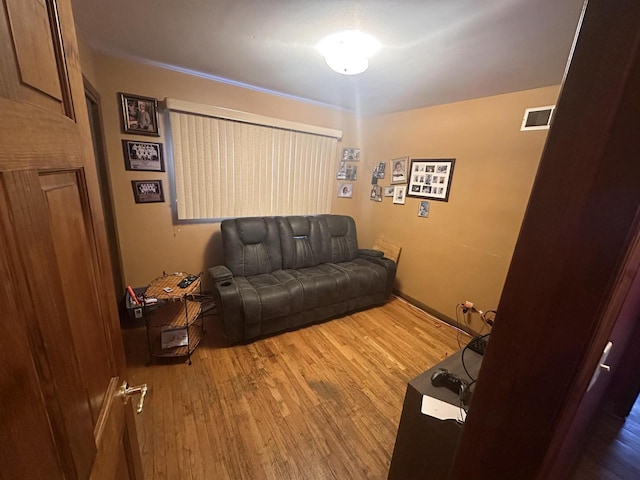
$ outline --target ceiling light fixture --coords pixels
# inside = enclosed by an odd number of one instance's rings
[[[380,42],[370,35],[356,30],[352,30],[334,33],[321,40],[316,46],[316,50],[325,57],[325,61],[331,69],[341,74],[348,75],[355,75],[364,72],[369,67],[369,62],[368,58],[374,55],[381,47]]]

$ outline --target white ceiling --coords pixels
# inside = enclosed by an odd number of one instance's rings
[[[584,0],[256,0],[72,0],[79,33],[91,47],[102,52],[185,69],[262,89],[343,108],[365,115],[393,112],[557,84],[561,82]],[[322,37],[335,31],[356,28],[372,34],[384,45],[381,51],[371,59],[369,71],[352,77],[342,76],[330,70],[314,47]]]

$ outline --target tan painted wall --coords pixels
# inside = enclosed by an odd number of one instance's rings
[[[360,245],[370,246],[378,236],[402,247],[398,270],[396,288],[404,295],[449,318],[456,318],[455,305],[467,299],[486,311],[497,306],[546,137],[547,131],[520,132],[520,126],[525,108],[555,104],[559,91],[559,86],[538,89],[368,118],[362,122],[365,133],[358,184],[352,201],[341,199],[334,203],[336,210],[343,210],[356,216]],[[413,158],[456,158],[456,163],[448,202],[431,201],[430,218],[419,218],[417,214],[420,199],[408,197],[405,205],[394,205],[391,198],[383,198],[382,204],[369,200],[371,173],[376,163],[407,155]],[[476,317],[471,317],[472,326],[477,331],[481,325]],[[383,185],[389,184],[387,163],[387,178],[379,182]]]
[[[167,97],[213,105],[299,122],[342,130],[347,143],[360,143],[354,115],[343,111],[249,90],[197,77],[95,53],[92,57],[85,55],[97,77],[95,85],[101,96],[107,150],[122,259],[124,282],[133,286],[142,286],[163,273],[178,271],[199,272],[222,262],[218,223],[173,225],[170,199],[171,193],[168,173],[125,171],[121,142],[125,138],[162,142],[166,144],[164,117],[160,117],[160,138],[122,134],[118,91],[163,99]],[[165,190],[166,203],[135,204],[130,180],[161,179]],[[209,286],[207,275],[205,275],[205,287]],[[336,157],[336,170],[338,163],[338,151]]]
[[[551,87],[368,118],[358,118],[346,112],[266,94],[91,52],[83,48],[83,61],[90,79],[102,96],[105,131],[125,283],[140,287],[165,271],[201,271],[221,261],[218,223],[173,225],[168,173],[125,171],[120,139],[127,138],[165,142],[166,127],[161,116],[161,138],[122,135],[117,92],[121,91],[163,99],[171,97],[343,130],[344,138],[338,148],[349,146],[363,149],[353,199],[333,199],[332,212],[352,215],[357,221],[360,247],[368,248],[378,236],[402,247],[396,287],[402,294],[444,317],[456,318],[455,305],[461,301],[470,300],[483,309],[495,308],[498,302],[546,136],[546,131],[520,132],[519,128],[525,107],[555,104],[559,88]],[[449,203],[431,201],[430,218],[417,218],[418,199],[408,198],[406,205],[393,205],[390,197],[379,203],[369,200],[371,173],[376,163],[405,155],[415,158],[457,158]],[[132,196],[131,179],[163,179],[167,201],[161,204],[136,205]],[[474,330],[481,328],[476,317],[470,317]],[[389,185],[388,177],[379,183]]]
[[[95,55],[79,32],[77,32],[77,38],[79,53],[83,76],[87,78],[94,88],[97,88],[98,81],[95,62]]]

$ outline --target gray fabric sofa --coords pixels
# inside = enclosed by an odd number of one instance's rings
[[[391,294],[396,272],[396,262],[382,256],[382,251],[358,249],[355,222],[351,217],[338,215],[257,217],[222,220],[221,229],[225,264],[212,267],[208,270],[214,281],[214,290],[218,311],[222,316],[228,340],[232,343],[242,343],[321,321],[386,302]]]

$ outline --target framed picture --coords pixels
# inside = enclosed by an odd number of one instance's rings
[[[372,185],[372,187],[370,195],[370,199],[377,202],[382,202],[382,187],[379,185]]]
[[[132,180],[132,186],[136,203],[147,203],[164,202],[164,195],[162,185],[162,180]]]
[[[346,176],[347,166],[346,162],[341,161],[339,167],[336,178],[338,179],[336,180],[346,180]]]
[[[392,188],[394,188],[393,197],[393,203],[396,204],[405,204],[406,198],[406,190],[407,186],[405,185],[397,185]]]
[[[179,347],[188,345],[188,334],[187,327],[177,327],[179,328],[166,329],[161,332],[161,348],[164,349]]]
[[[407,195],[412,197],[425,198],[440,201],[448,201],[454,167],[455,165],[455,159],[412,159],[409,174],[409,182]]]
[[[346,179],[349,180],[357,180],[357,165],[348,164],[346,170]]]
[[[351,183],[341,183],[343,182],[339,183],[338,193],[338,197],[341,198],[352,198],[353,192],[353,184]]]
[[[158,121],[158,111],[157,101],[155,98],[139,96],[125,93],[119,93],[121,108],[124,133],[129,133],[152,136],[159,136]]]
[[[163,157],[163,152],[162,143],[146,142],[122,139],[122,144],[126,170],[151,171],[165,172]]]
[[[373,175],[373,176],[379,179],[383,179],[385,176],[385,169],[386,165],[385,162],[381,162],[374,168]]]
[[[429,215],[430,205],[428,201],[421,201],[419,206],[418,215],[420,217],[422,217],[427,218]]]
[[[384,197],[393,197],[394,195],[394,191],[395,187],[393,185],[389,185],[384,187]]]
[[[342,153],[341,162],[356,162],[360,161],[360,149],[351,147],[346,147],[342,149]]]
[[[391,160],[390,159],[391,182],[392,184],[407,183],[407,167],[409,160],[409,156],[406,157],[402,157]]]

